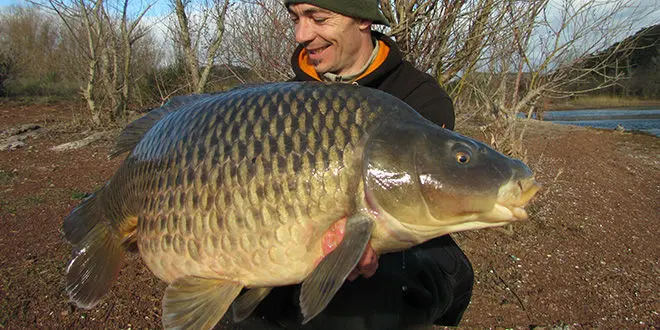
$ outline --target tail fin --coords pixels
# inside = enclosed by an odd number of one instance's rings
[[[64,220],[62,230],[67,241],[72,244],[76,245],[81,242],[97,223],[101,214],[97,202],[100,190],[85,198]]]
[[[116,278],[120,268],[124,252],[122,235],[106,221],[98,221],[104,217],[98,204],[98,192],[88,198],[65,219],[63,229],[66,239],[73,244],[73,257],[66,269],[66,291],[72,301],[81,308],[92,308],[97,304],[112,285]]]

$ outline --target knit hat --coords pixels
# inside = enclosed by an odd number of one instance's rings
[[[284,4],[287,8],[293,4],[305,3],[329,10],[346,16],[351,17],[369,20],[376,24],[380,24],[389,26],[389,23],[380,10],[378,4],[378,0],[284,0]]]

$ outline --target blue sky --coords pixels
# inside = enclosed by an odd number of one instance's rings
[[[23,0],[0,0],[0,6],[7,6],[19,4],[23,4],[27,3]]]
[[[149,12],[146,16],[160,16],[165,14],[169,11],[168,2],[167,0],[132,0],[128,3],[134,4],[132,3],[149,2],[155,2],[154,6]],[[0,0],[0,7],[3,7],[15,5],[26,5],[29,3],[25,0]],[[48,2],[44,0],[38,2]]]
[[[635,12],[628,10],[622,11],[616,18],[623,21],[630,21],[633,27],[627,34],[635,33],[640,28],[660,23],[660,0],[617,0],[619,1],[626,2],[631,5],[635,5],[639,6],[639,10]],[[145,15],[148,17],[153,17],[157,20],[168,14],[170,10],[167,0],[131,0],[130,3],[139,6],[136,8],[142,8],[145,3],[154,3],[153,8]],[[29,3],[25,0],[0,0],[0,7],[15,5],[25,5]],[[570,0],[574,5],[578,5],[584,2],[593,0]],[[567,0],[550,0],[550,3],[556,5],[562,3]],[[598,3],[602,3],[606,4],[616,2],[609,0],[594,0]]]
[[[643,22],[638,22],[642,26],[649,26],[660,22],[660,0],[631,0],[630,4],[636,4],[645,9],[647,15],[643,18]],[[146,16],[159,16],[167,13],[168,9],[167,0],[141,0],[140,2],[155,2],[155,6]],[[27,0],[0,0],[0,7],[23,4],[27,4]],[[574,4],[578,4],[586,0],[572,0]],[[554,0],[550,2],[560,2],[564,0]],[[626,15],[626,13],[622,13],[622,17]],[[135,2],[135,0],[130,2]]]

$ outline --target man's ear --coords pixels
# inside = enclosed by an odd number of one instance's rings
[[[363,19],[359,19],[358,24],[360,30],[365,31],[365,30],[369,31],[371,30],[371,26],[373,22],[370,20]]]

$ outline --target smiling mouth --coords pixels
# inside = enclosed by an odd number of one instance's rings
[[[330,46],[324,46],[326,47],[322,47],[313,49],[307,49],[308,54],[311,56],[318,55],[323,52],[323,51],[329,47]]]

